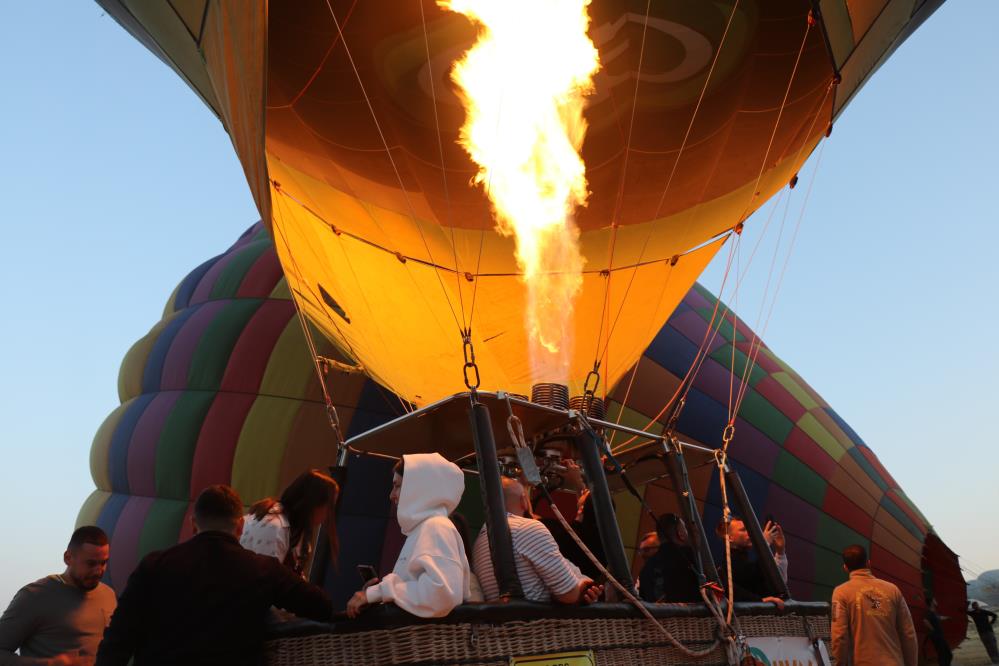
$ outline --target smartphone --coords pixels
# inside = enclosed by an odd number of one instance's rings
[[[365,564],[359,564],[356,568],[359,575],[363,583],[366,583],[370,580],[378,577],[376,569],[373,566]]]

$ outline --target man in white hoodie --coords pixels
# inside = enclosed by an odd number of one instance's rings
[[[402,533],[407,537],[393,570],[382,579],[371,582],[363,589],[354,594],[347,606],[347,615],[354,619],[368,604],[393,603],[412,614],[422,617],[444,617],[458,604],[470,600],[470,569],[461,536],[448,517],[458,505],[464,490],[464,476],[459,468],[436,453],[405,455],[395,471],[390,499],[397,507],[397,517]]]

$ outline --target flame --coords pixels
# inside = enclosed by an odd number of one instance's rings
[[[515,236],[517,261],[528,290],[526,325],[535,361],[567,369],[574,301],[581,289],[583,260],[579,247],[579,232],[571,218],[576,207],[585,205],[588,194],[584,163],[579,153],[588,126],[582,115],[587,95],[593,92],[592,77],[600,67],[597,49],[587,35],[589,0],[439,0],[440,6],[465,15],[481,28],[478,40],[455,65],[452,74],[467,113],[459,141],[480,169],[473,181],[487,189],[500,234]],[[538,347],[561,358],[537,358]]]

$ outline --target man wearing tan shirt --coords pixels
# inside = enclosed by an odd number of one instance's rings
[[[892,583],[878,579],[872,574],[866,550],[862,545],[851,545],[843,551],[844,568],[850,576],[849,581],[835,588],[832,598],[831,644],[833,655],[838,665],[861,666],[916,666],[918,659],[918,644],[909,609],[899,589]]]

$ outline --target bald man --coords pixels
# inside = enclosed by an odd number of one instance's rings
[[[523,516],[532,515],[529,496],[520,482],[514,479],[504,477],[501,482],[513,544],[514,556],[518,576],[526,599],[532,601],[547,602],[556,601],[563,604],[589,604],[600,598],[603,588],[581,574],[578,568],[562,556],[552,534],[540,521]],[[476,540],[473,551],[473,569],[481,584],[486,601],[495,603],[499,598],[499,588],[495,577],[486,530],[484,525]]]

